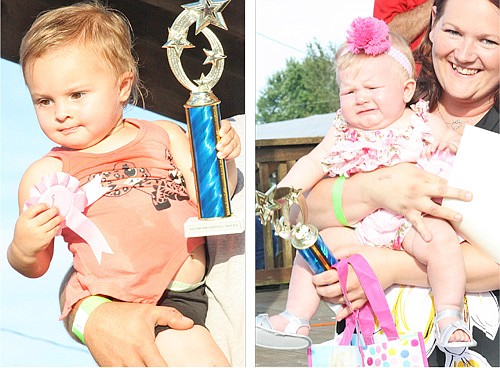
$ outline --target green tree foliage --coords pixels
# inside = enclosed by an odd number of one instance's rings
[[[323,114],[335,111],[339,108],[338,91],[333,65],[335,50],[331,44],[325,50],[316,42],[307,46],[307,54],[303,61],[292,59],[287,60],[285,69],[277,72],[268,79],[267,84],[257,102],[257,123],[266,123],[299,118],[317,114]]]

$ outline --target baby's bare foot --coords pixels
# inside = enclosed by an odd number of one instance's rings
[[[449,342],[469,342],[471,341],[469,335],[464,331],[460,329],[458,329],[452,333],[449,339]],[[447,317],[449,318],[444,318],[439,321],[438,324],[440,331],[444,331],[443,330],[452,323],[458,321],[458,319],[454,317]]]
[[[470,339],[468,335],[462,330],[456,330],[450,337],[449,342],[470,342]]]

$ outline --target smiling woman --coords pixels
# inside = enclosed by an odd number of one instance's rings
[[[301,188],[306,192],[326,175],[337,178],[332,196],[334,204],[340,199],[344,178],[406,162],[415,164],[433,173],[431,161],[443,168],[450,167],[446,159],[456,152],[459,136],[441,120],[428,116],[427,104],[423,101],[408,109],[407,103],[412,99],[416,83],[413,78],[414,62],[409,46],[399,35],[389,32],[389,28],[383,21],[370,17],[354,19],[346,41],[337,51],[335,69],[340,90],[340,108],[329,131],[321,143],[294,165],[278,186]],[[441,348],[474,346],[475,342],[469,329],[461,320],[459,311],[463,310],[463,295],[465,291],[464,263],[456,233],[446,220],[427,217],[423,220],[435,236],[427,243],[403,216],[381,209],[367,216],[351,227],[342,215],[341,204],[333,208],[338,222],[345,227],[335,226],[321,232],[334,251],[337,243],[405,251],[426,266],[434,297],[437,317],[443,320],[436,331],[444,331],[436,341]],[[288,349],[306,347],[311,341],[303,335],[308,333],[308,323],[319,306],[319,297],[310,297],[316,292],[303,257],[297,254],[292,273],[286,311],[270,318],[257,316],[257,345],[267,347]],[[298,297],[308,290],[306,299]],[[301,325],[292,327],[299,318]],[[341,314],[337,314],[337,321],[341,321]]]
[[[498,115],[499,58],[499,45],[500,45],[498,0],[472,2],[467,0],[434,1],[432,26],[420,48],[417,59],[421,61],[423,66],[420,76],[416,97],[430,100],[430,108],[440,116],[457,131],[462,132],[464,124],[476,125],[494,107]],[[496,126],[489,126],[491,130],[498,131],[498,121]],[[481,19],[481,28],[477,24],[477,19]]]

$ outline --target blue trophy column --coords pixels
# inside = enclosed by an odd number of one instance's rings
[[[192,148],[199,208],[199,218],[207,218],[226,217],[231,215],[231,211],[229,197],[229,191],[227,181],[227,173],[225,161],[217,158],[217,152],[215,148],[217,143],[220,124],[220,117],[219,104],[196,107],[186,107],[189,128]]]
[[[292,244],[298,251],[307,263],[315,275],[316,274],[321,273],[332,268],[332,267],[337,261],[336,259],[330,251],[320,235],[318,233],[315,241],[309,246],[305,246],[302,244],[298,244],[297,239],[292,239]]]

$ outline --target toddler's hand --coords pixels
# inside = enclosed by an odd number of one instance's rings
[[[241,151],[241,145],[240,138],[231,124],[228,120],[221,120],[221,128],[219,132],[220,139],[216,147],[218,152],[216,156],[220,159],[227,159],[229,160],[238,157]]]
[[[45,250],[60,229],[64,219],[59,213],[58,208],[50,208],[45,204],[36,204],[31,206],[19,216],[15,226],[13,243],[24,256],[29,257],[34,257],[39,253]]]
[[[425,157],[429,158],[435,153],[438,151],[443,151],[448,150],[451,154],[456,154],[458,148],[455,144],[442,140],[435,140],[432,144],[427,147],[425,151]]]

